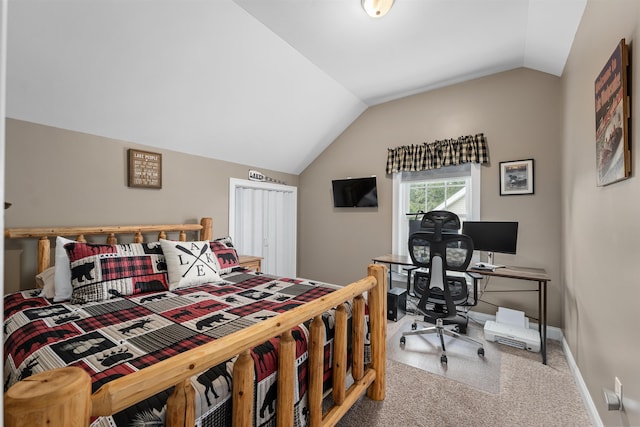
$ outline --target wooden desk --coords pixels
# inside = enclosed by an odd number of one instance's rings
[[[547,328],[547,284],[550,280],[550,278],[544,269],[520,267],[510,266],[490,270],[476,269],[472,267],[468,271],[487,276],[509,278],[527,281],[538,282],[538,320],[539,332],[541,339],[541,345],[542,363],[547,364],[546,350]],[[505,290],[506,293],[512,290]]]
[[[467,272],[488,276],[508,278],[534,282],[538,282],[538,327],[541,340],[541,352],[543,364],[547,364],[546,346],[547,332],[547,284],[550,280],[550,278],[544,269],[508,266],[495,269],[494,271],[471,268]],[[392,254],[388,254],[372,258],[373,263],[383,263],[391,265],[413,266],[411,258],[407,256]],[[392,287],[391,267],[389,269],[389,286]],[[408,281],[407,286],[407,292],[410,292],[410,286]],[[517,290],[504,290],[504,292],[512,292]],[[516,291],[528,291],[520,289]]]
[[[403,265],[413,265],[411,258],[406,255],[402,255],[389,254],[385,255],[379,256],[372,259],[374,263],[383,263]]]

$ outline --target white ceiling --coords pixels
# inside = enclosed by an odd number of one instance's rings
[[[368,18],[356,0],[9,0],[7,62],[7,116],[52,126],[294,174],[300,172],[370,105],[522,66],[560,76],[587,0],[397,0],[388,15],[380,19]]]

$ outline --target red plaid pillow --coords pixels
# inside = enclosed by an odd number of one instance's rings
[[[230,272],[234,268],[239,266],[239,257],[233,245],[231,237],[228,236],[210,241],[210,247],[212,251],[216,256],[221,269],[220,270],[221,274]]]
[[[122,296],[155,291],[168,290],[167,268],[166,261],[159,243],[137,243],[113,245],[73,242],[64,245],[70,260],[72,293],[71,302],[80,304],[95,301],[101,301],[117,296]]]

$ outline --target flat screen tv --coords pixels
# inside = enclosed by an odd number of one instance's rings
[[[464,221],[462,228],[462,233],[468,236],[472,239],[474,246],[474,250],[492,252],[511,254],[516,254],[518,230],[518,222],[482,221]]]
[[[332,181],[333,197],[334,207],[377,207],[378,205],[376,176],[370,177],[342,179]]]

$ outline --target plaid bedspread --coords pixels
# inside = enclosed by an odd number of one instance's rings
[[[177,354],[237,331],[334,291],[337,287],[307,280],[279,278],[243,270],[223,275],[224,282],[182,289],[115,298],[101,302],[79,305],[56,303],[36,296],[40,291],[25,291],[5,296],[4,348],[5,354],[4,385],[5,391],[14,383],[36,373],[64,366],[79,366],[91,375],[93,392],[107,382]],[[196,390],[197,426],[231,426],[231,383],[234,358],[192,378],[191,382]],[[255,426],[275,426],[276,375],[278,338],[274,338],[252,349],[256,375]],[[112,416],[92,420],[92,426],[113,426],[164,425],[165,403],[173,389],[169,389],[137,405]],[[295,397],[295,425],[307,425],[307,346],[308,328],[301,324],[292,332],[296,342],[298,388]],[[325,380],[329,386],[334,317],[330,311],[323,316],[326,330],[325,361]]]

